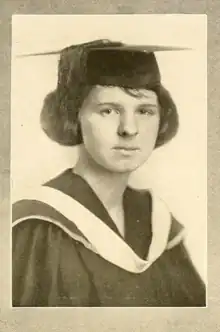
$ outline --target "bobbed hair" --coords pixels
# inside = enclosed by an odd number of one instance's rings
[[[103,42],[95,42],[84,44],[77,47],[68,47],[61,52],[58,70],[58,81],[56,90],[52,91],[45,97],[40,117],[41,125],[43,130],[49,138],[58,143],[65,146],[75,146],[83,143],[83,141],[78,116],[81,106],[94,86],[88,83],[85,76],[86,68],[86,48],[96,46],[97,44],[103,46]],[[177,133],[179,124],[177,108],[168,90],[160,83],[153,86],[149,86],[141,87],[155,92],[157,96],[160,107],[160,122],[158,134],[155,147],[159,147],[170,141]],[[117,85],[115,85],[122,88],[126,92],[130,94],[134,89],[134,97],[139,90],[136,88],[128,88]]]

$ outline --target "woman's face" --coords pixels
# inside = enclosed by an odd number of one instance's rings
[[[104,167],[107,171],[124,173],[133,171],[144,163],[152,152],[154,148],[157,137],[159,125],[159,106],[156,94],[152,91],[146,90],[142,90],[140,95],[136,96],[131,95],[121,88],[117,87],[111,87],[95,86],[92,90],[84,102],[79,113],[84,148],[89,157],[93,159],[98,165]]]

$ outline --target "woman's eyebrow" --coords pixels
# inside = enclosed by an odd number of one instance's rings
[[[100,102],[96,104],[99,106],[108,105],[119,107],[122,107],[122,105],[118,103],[112,102]]]
[[[97,105],[99,106],[108,105],[118,107],[123,107],[123,105],[119,103],[111,102],[98,102]],[[145,103],[140,103],[136,106],[138,107],[141,106],[147,107],[151,106],[149,107],[153,107],[157,108],[158,106],[158,104],[157,103],[147,102],[143,102]]]
[[[148,107],[150,107],[148,106],[158,108],[158,104],[156,103],[150,103],[152,102],[147,103],[145,102],[146,103],[141,103],[137,106]]]

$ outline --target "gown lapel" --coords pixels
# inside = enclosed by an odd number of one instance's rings
[[[97,196],[89,184],[83,178],[76,174],[72,172],[72,169],[68,169],[63,173],[61,175],[45,184],[47,186],[59,190],[65,194],[73,198],[88,209],[88,210],[94,214],[99,218],[115,232],[120,236],[121,236],[115,224],[102,203]]]

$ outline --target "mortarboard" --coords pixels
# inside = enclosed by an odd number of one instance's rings
[[[94,40],[96,41],[70,46],[58,51],[30,54],[22,56],[52,55],[56,54],[60,55],[60,60],[58,72],[58,84],[65,84],[69,85],[70,82],[75,83],[77,79],[81,82],[85,82],[90,85],[94,85],[121,86],[129,88],[135,88],[154,87],[161,84],[161,77],[159,68],[155,54],[155,52],[168,51],[176,51],[185,50],[188,48],[156,45],[130,45],[119,42],[113,42],[109,40]]]

